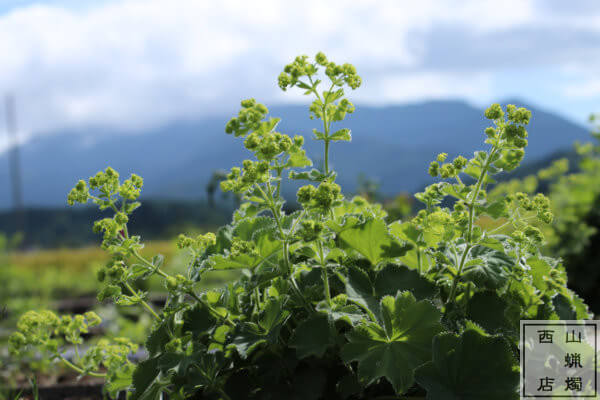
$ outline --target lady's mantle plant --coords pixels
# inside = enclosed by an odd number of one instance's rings
[[[253,157],[231,169],[221,188],[242,196],[244,201],[229,224],[214,234],[179,237],[178,246],[192,253],[187,276],[164,273],[161,255],[149,260],[140,255],[141,238],[129,234],[126,222],[137,206],[143,179],[135,175],[121,183],[118,173],[111,168],[77,184],[68,197],[69,204],[93,201],[102,209],[112,209],[115,215],[95,222],[94,229],[104,235],[102,245],[112,256],[112,261],[97,277],[104,285],[98,299],[112,298],[119,305],[142,305],[157,321],[145,345],[148,356],[129,377],[130,369],[110,362],[89,364],[87,354],[71,363],[62,357],[62,343],[53,338],[64,333],[61,322],[47,312],[26,314],[11,341],[15,350],[26,345],[40,346],[82,373],[105,374],[111,393],[128,388],[131,399],[154,399],[167,392],[172,400],[192,397],[234,399],[353,399],[426,392],[427,399],[518,399],[517,351],[519,319],[588,318],[587,307],[565,285],[565,272],[558,261],[543,257],[538,250],[544,240],[540,230],[528,224],[527,213],[547,223],[552,221],[548,200],[542,195],[531,197],[518,193],[493,202],[486,201],[486,188],[493,183],[493,175],[516,168],[523,159],[530,113],[527,109],[495,104],[484,112],[492,125],[484,131],[487,150],[477,151],[471,160],[459,155],[451,161],[442,153],[429,166],[430,175],[441,179],[415,196],[425,206],[412,221],[387,223],[383,209],[359,197],[345,199],[330,163],[330,145],[351,139],[350,131],[337,125],[356,110],[343,89],[360,87],[361,80],[352,64],[337,65],[320,52],[313,61],[302,55],[286,66],[277,80],[282,90],[299,89],[312,98],[310,118],[320,122],[313,139],[323,142],[323,170],[305,169],[313,164],[303,149],[304,138],[277,132],[278,118],[268,117],[268,108],[252,99],[242,101],[240,113],[226,124],[226,132],[241,140]],[[163,276],[169,295],[165,308],[157,310],[146,302],[146,294],[135,289],[133,282],[154,275]],[[200,292],[196,287],[207,271],[243,269],[242,278],[219,290]],[[296,194],[301,211],[284,213],[281,185],[284,179],[305,181]],[[517,228],[509,237],[480,229],[476,222],[483,215],[513,223]],[[120,341],[115,346],[132,346]],[[44,325],[44,335],[36,330]]]

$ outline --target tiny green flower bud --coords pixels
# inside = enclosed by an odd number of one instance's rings
[[[452,163],[454,167],[458,170],[462,170],[467,164],[467,159],[462,156],[459,156],[455,158]]]
[[[448,154],[446,153],[440,153],[439,155],[438,153],[437,160],[439,162],[444,162],[447,158]]]
[[[244,100],[241,101],[241,106],[244,108],[250,108],[256,105],[256,100],[252,98]]]
[[[487,127],[484,132],[488,138],[491,138],[495,136],[496,132],[496,130],[492,127]]]
[[[546,212],[538,213],[538,216],[539,220],[547,224],[548,224],[552,223],[553,219],[554,218],[552,213],[548,211],[544,211]]]
[[[527,146],[528,145],[528,141],[529,140],[518,137],[514,139],[513,142],[516,147],[523,148]]]
[[[177,289],[178,284],[177,279],[171,276],[170,276],[166,278],[167,289],[172,291],[173,290]]]
[[[125,225],[128,221],[128,217],[125,213],[119,212],[115,214],[114,218],[118,225]]]
[[[292,82],[292,77],[291,79],[290,75],[285,72],[282,72],[278,77],[278,85],[284,92],[290,86]]]
[[[428,173],[433,177],[435,177],[439,175],[439,166],[438,162],[434,161],[432,161],[429,166]]]
[[[456,172],[454,167],[452,164],[446,163],[441,166],[440,171],[440,177],[444,179],[450,178],[455,176]]]
[[[310,202],[314,196],[316,191],[315,187],[311,185],[305,185],[307,186],[300,187],[297,193],[297,198],[298,202],[302,204],[306,204]]]
[[[327,65],[328,61],[326,55],[322,52],[318,52],[315,57],[316,62],[320,65],[324,66]]]
[[[487,109],[486,109],[484,114],[486,118],[491,120],[495,120],[499,119],[503,117],[504,113],[501,107],[498,103],[494,103]]]
[[[532,226],[528,226],[525,230],[524,232],[525,236],[529,238],[533,242],[537,245],[539,245],[543,243],[544,239],[544,237],[541,231],[537,228]]]

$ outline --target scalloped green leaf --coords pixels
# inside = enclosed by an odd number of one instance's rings
[[[210,312],[203,303],[199,303],[195,306],[187,311],[183,314],[183,326],[182,328],[184,332],[191,332],[193,336],[197,338],[209,333],[215,328],[217,321],[215,317]]]
[[[459,337],[447,332],[436,336],[433,341],[433,360],[428,362],[416,369],[415,376],[417,383],[427,391],[427,400],[515,400],[519,398],[518,392],[519,378],[518,365],[506,340],[499,336],[488,336],[474,330],[467,330]]]
[[[476,323],[483,328],[489,333],[494,333],[511,328],[510,322],[505,315],[508,305],[504,299],[499,297],[495,291],[482,291],[474,294],[469,300],[467,304],[466,315],[469,319]]]
[[[443,329],[440,323],[441,313],[430,301],[416,301],[415,297],[409,292],[401,292],[395,297],[387,296],[382,299],[381,304],[382,324],[368,323],[359,325],[347,335],[349,343],[342,348],[341,357],[347,363],[358,361],[358,377],[364,384],[368,385],[383,377],[389,381],[397,393],[402,393],[411,387],[414,382],[413,370],[420,365],[431,359],[431,345],[433,337]]]
[[[299,360],[312,355],[318,357],[322,357],[327,349],[331,346],[335,344],[335,332],[328,316],[323,314],[317,314],[300,323],[296,329],[290,343],[290,347],[295,348]]]
[[[371,219],[350,229],[342,231],[339,235],[340,239],[348,246],[367,258],[373,265],[377,264],[381,260],[399,257],[403,256],[412,246],[405,242],[401,242],[395,238],[389,233],[387,225],[382,219]]]
[[[577,320],[577,312],[574,306],[569,298],[562,294],[559,293],[552,297],[552,303],[554,307],[555,311],[561,320]]]
[[[508,280],[510,273],[515,262],[512,258],[502,252],[497,251],[485,246],[475,246],[470,252],[468,259],[463,270],[462,278],[467,281],[471,281],[479,287],[491,289],[497,289],[503,287]]]
[[[159,365],[159,357],[151,358],[141,362],[137,366],[132,377],[132,382],[133,392],[131,396],[131,400],[158,400],[164,388],[168,386],[168,382],[164,382],[159,379],[160,374]]]
[[[390,295],[394,296],[399,291],[403,291],[410,290],[418,301],[419,300],[433,297],[437,292],[436,285],[421,275],[415,270],[410,269],[404,266],[393,264],[387,264],[378,272],[374,282],[375,292],[378,297],[382,297],[386,295]]]
[[[379,308],[379,304],[376,297],[373,285],[367,273],[361,269],[353,266],[348,268],[348,272],[345,284],[346,292],[348,299],[365,307],[372,311],[373,313],[377,314]]]

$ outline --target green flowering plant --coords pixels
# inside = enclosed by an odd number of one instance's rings
[[[238,195],[243,201],[230,223],[213,234],[178,237],[178,247],[189,249],[190,264],[186,275],[171,276],[162,269],[162,256],[149,260],[140,255],[141,239],[128,233],[127,220],[136,207],[142,180],[134,175],[120,184],[119,175],[110,168],[85,182],[81,180],[69,195],[69,203],[93,201],[103,209],[113,209],[114,216],[95,222],[94,229],[104,235],[102,245],[113,259],[97,278],[104,284],[98,298],[112,298],[117,304],[144,307],[156,320],[144,347],[149,357],[135,367],[128,392],[130,399],[158,399],[163,392],[171,398],[250,399],[292,398],[303,399],[373,399],[417,394],[432,399],[518,399],[518,366],[516,360],[520,319],[588,318],[587,306],[566,287],[564,270],[558,261],[543,256],[539,249],[545,238],[530,222],[529,214],[547,223],[553,218],[546,197],[517,194],[489,202],[485,190],[493,181],[492,175],[516,168],[523,158],[530,112],[520,107],[493,105],[484,113],[493,125],[485,131],[488,150],[476,152],[471,159],[459,155],[448,163],[445,152],[429,165],[429,173],[441,179],[415,196],[424,206],[415,218],[388,223],[383,208],[360,197],[346,198],[329,163],[330,144],[351,139],[351,131],[335,127],[356,109],[346,97],[346,88],[357,89],[362,82],[352,64],[337,65],[320,52],[313,61],[302,55],[286,66],[277,81],[283,91],[298,88],[313,99],[309,107],[309,118],[322,121],[313,131],[313,139],[324,142],[324,168],[314,169],[303,148],[304,137],[277,132],[278,118],[268,117],[268,108],[252,99],[242,101],[240,113],[226,124],[225,132],[241,139],[253,158],[232,169],[221,183],[222,190]],[[158,311],[146,302],[146,294],[133,288],[132,281],[160,275],[169,294],[165,307]],[[219,290],[199,291],[198,285],[208,271],[242,269],[240,278]],[[298,211],[286,213],[280,185],[287,179],[307,182],[297,192]],[[502,235],[476,225],[481,216],[504,220],[518,227],[518,233]],[[471,360],[498,360],[497,364],[473,365]],[[14,335],[28,336],[22,329]]]
[[[84,314],[59,316],[51,311],[45,310],[39,312],[29,311],[22,316],[18,323],[18,331],[11,335],[9,339],[9,348],[13,354],[18,355],[24,348],[33,347],[47,354],[51,361],[56,359],[80,374],[105,378],[106,382],[106,390],[113,398],[122,390],[130,386],[135,364],[128,360],[128,355],[137,351],[138,346],[126,338],[101,339],[81,354],[79,346],[83,344],[82,335],[89,333],[89,329],[100,324],[102,319],[95,313],[91,311]],[[75,356],[73,360],[66,359],[61,350],[68,344],[72,345],[75,351]]]
[[[586,143],[575,143],[573,157],[554,160],[549,166],[538,171],[536,175],[531,175],[521,179],[513,179],[496,185],[490,193],[491,197],[498,198],[517,195],[522,199],[533,196],[534,206],[545,204],[539,201],[535,204],[535,192],[538,188],[546,191],[550,200],[550,212],[557,214],[552,224],[536,223],[536,218],[532,218],[531,223],[542,232],[546,239],[545,247],[546,252],[564,260],[564,264],[569,273],[569,286],[574,289],[589,302],[591,308],[596,314],[600,309],[596,288],[600,278],[600,273],[595,266],[598,255],[598,246],[595,244],[599,236],[598,231],[600,227],[600,184],[600,125],[598,125],[599,115],[593,114],[590,118],[593,141]],[[523,234],[521,230],[511,224],[502,224],[500,229],[514,236]],[[574,166],[570,165],[573,160]]]

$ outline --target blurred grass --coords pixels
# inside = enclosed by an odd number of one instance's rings
[[[30,251],[25,252],[15,251],[6,254],[0,262],[0,309],[6,308],[8,314],[0,319],[0,338],[10,329],[15,326],[16,321],[21,314],[32,309],[54,309],[57,301],[84,296],[95,297],[101,285],[96,278],[96,271],[111,259],[107,253],[98,247],[84,247],[86,248]],[[190,258],[186,251],[181,251],[176,248],[174,241],[156,241],[147,243],[140,253],[150,259],[157,254],[165,256],[164,271],[171,274],[181,273],[186,274]],[[205,274],[199,286],[202,289],[220,287],[239,276],[238,271],[216,271]],[[161,278],[156,275],[145,281],[138,282],[138,288],[154,293],[166,291]]]

